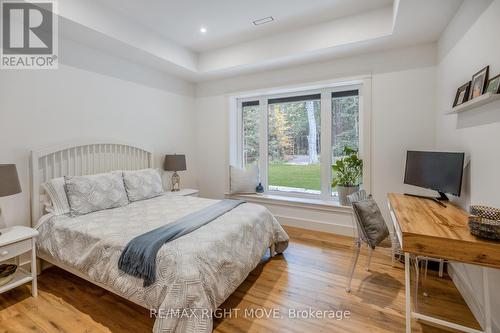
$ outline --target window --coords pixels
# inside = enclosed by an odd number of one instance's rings
[[[260,116],[259,107],[259,101],[251,101],[249,102],[242,102],[242,113],[243,135],[243,157],[244,165],[248,166],[257,164],[259,159],[259,120]]]
[[[297,196],[311,196],[326,199],[337,196],[335,190],[331,188],[332,177],[331,164],[343,156],[343,150],[346,146],[363,152],[361,125],[363,122],[360,101],[363,84],[353,84],[309,91],[275,95],[268,95],[242,99],[236,99],[238,113],[234,121],[240,125],[234,133],[237,137],[231,142],[238,142],[238,147],[232,148],[236,158],[231,160],[245,166],[259,165],[261,183],[269,193]]]
[[[320,150],[320,98],[320,94],[268,99],[268,189],[272,190],[289,192],[320,193],[320,166],[319,162]]]
[[[346,146],[359,151],[359,94],[358,90],[350,90],[346,91],[332,92],[332,106],[331,110],[332,114],[331,131],[331,143],[332,163],[335,163],[340,158],[344,157],[343,150]],[[335,189],[332,189],[332,195],[336,195]]]

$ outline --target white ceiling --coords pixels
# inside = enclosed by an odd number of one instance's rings
[[[374,0],[142,0],[66,0],[59,3],[58,10],[60,21],[59,29],[62,36],[131,61],[182,77],[190,81],[202,81],[313,62],[418,44],[436,42],[464,0]],[[258,27],[253,26],[252,21],[272,15],[277,21]],[[199,30],[202,25],[208,29],[207,34],[201,34]]]
[[[392,5],[393,0],[149,0],[145,1],[129,0],[100,0],[101,4],[126,16],[130,19],[158,33],[171,41],[198,52],[211,50],[259,38],[271,34],[292,30],[326,21]],[[270,16],[276,20],[271,23],[258,26],[253,26],[252,21]],[[206,27],[207,33],[202,35],[199,30],[201,26]]]

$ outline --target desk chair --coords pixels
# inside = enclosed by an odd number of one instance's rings
[[[355,231],[355,243],[354,249],[355,251],[351,266],[346,289],[347,292],[351,292],[351,286],[352,280],[356,265],[358,261],[360,250],[363,243],[367,244],[368,252],[368,256],[366,265],[364,270],[368,271],[371,262],[372,254],[374,248],[370,245],[364,223],[360,220],[360,216],[353,212],[353,227]],[[361,190],[348,196],[348,200],[351,205],[353,205],[353,203],[369,199],[370,197],[365,190]],[[391,238],[391,245],[393,261],[394,266],[396,246],[398,243],[396,239],[392,236],[388,229],[387,230]],[[385,224],[386,229],[388,224]]]
[[[364,189],[347,196],[349,203],[353,206],[353,227],[355,230],[355,251],[351,266],[346,289],[346,292],[350,293],[352,280],[362,244],[363,243],[367,244],[368,256],[365,270],[368,271],[372,256],[373,251],[375,247],[372,248],[368,239],[368,234],[366,230],[365,225],[361,219],[362,217],[354,211],[355,210],[354,203],[372,198],[366,192]],[[384,220],[383,224],[391,241],[391,248],[392,266],[394,267],[396,255],[402,255],[398,240],[397,241],[395,230],[389,231],[387,224]],[[418,279],[419,273],[420,261],[417,257],[412,257],[411,260],[412,265],[415,264],[415,270],[417,278],[416,281],[415,296],[418,296],[419,277]],[[414,305],[417,305],[416,301]]]
[[[353,276],[358,260],[361,247],[364,242],[367,246],[368,252],[367,262],[364,270],[368,271],[371,261],[372,253],[375,248],[371,247],[368,241],[367,233],[365,229],[365,224],[360,220],[360,216],[353,212],[353,227],[355,230],[355,251],[351,266],[346,289],[347,292],[351,292],[351,285]],[[424,275],[424,281],[426,281],[428,261],[437,261],[440,263],[439,272],[439,276],[442,278],[444,262],[442,259],[438,259],[421,256],[416,256],[411,258],[412,267],[414,265],[416,279],[415,282],[415,306],[418,307],[417,298],[419,290],[421,265],[423,263]],[[391,252],[392,266],[395,267],[396,256],[402,257],[402,253],[399,242],[398,243],[396,232],[392,224],[392,230],[388,230],[391,243]],[[348,200],[351,205],[356,202],[369,199],[371,196],[368,195],[365,190],[361,190],[348,196]],[[424,290],[424,296],[427,296],[426,292]],[[386,228],[388,223],[384,223]]]

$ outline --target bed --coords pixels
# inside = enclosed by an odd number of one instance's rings
[[[156,282],[145,288],[142,280],[127,274],[118,269],[118,260],[124,248],[130,240],[137,236],[211,205],[218,200],[191,197],[173,196],[167,193],[153,198],[134,202],[122,207],[98,211],[89,214],[73,217],[66,215],[43,214],[41,184],[49,179],[62,176],[91,174],[116,170],[136,170],[151,167],[153,163],[153,153],[149,150],[120,143],[105,144],[97,143],[64,146],[32,152],[32,222],[40,234],[37,242],[38,256],[47,261],[150,310],[155,320],[153,332],[212,332],[212,311],[227,299],[257,265],[269,247],[272,254],[283,252],[288,245],[288,236],[268,210],[260,205],[244,203],[198,229],[162,246],[157,256]]]

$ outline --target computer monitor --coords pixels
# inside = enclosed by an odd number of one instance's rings
[[[423,151],[408,151],[407,153],[404,183],[420,187],[437,191],[440,195],[439,200],[448,200],[445,193],[448,193],[456,196],[460,196],[461,190],[465,154],[460,152],[445,152]]]

